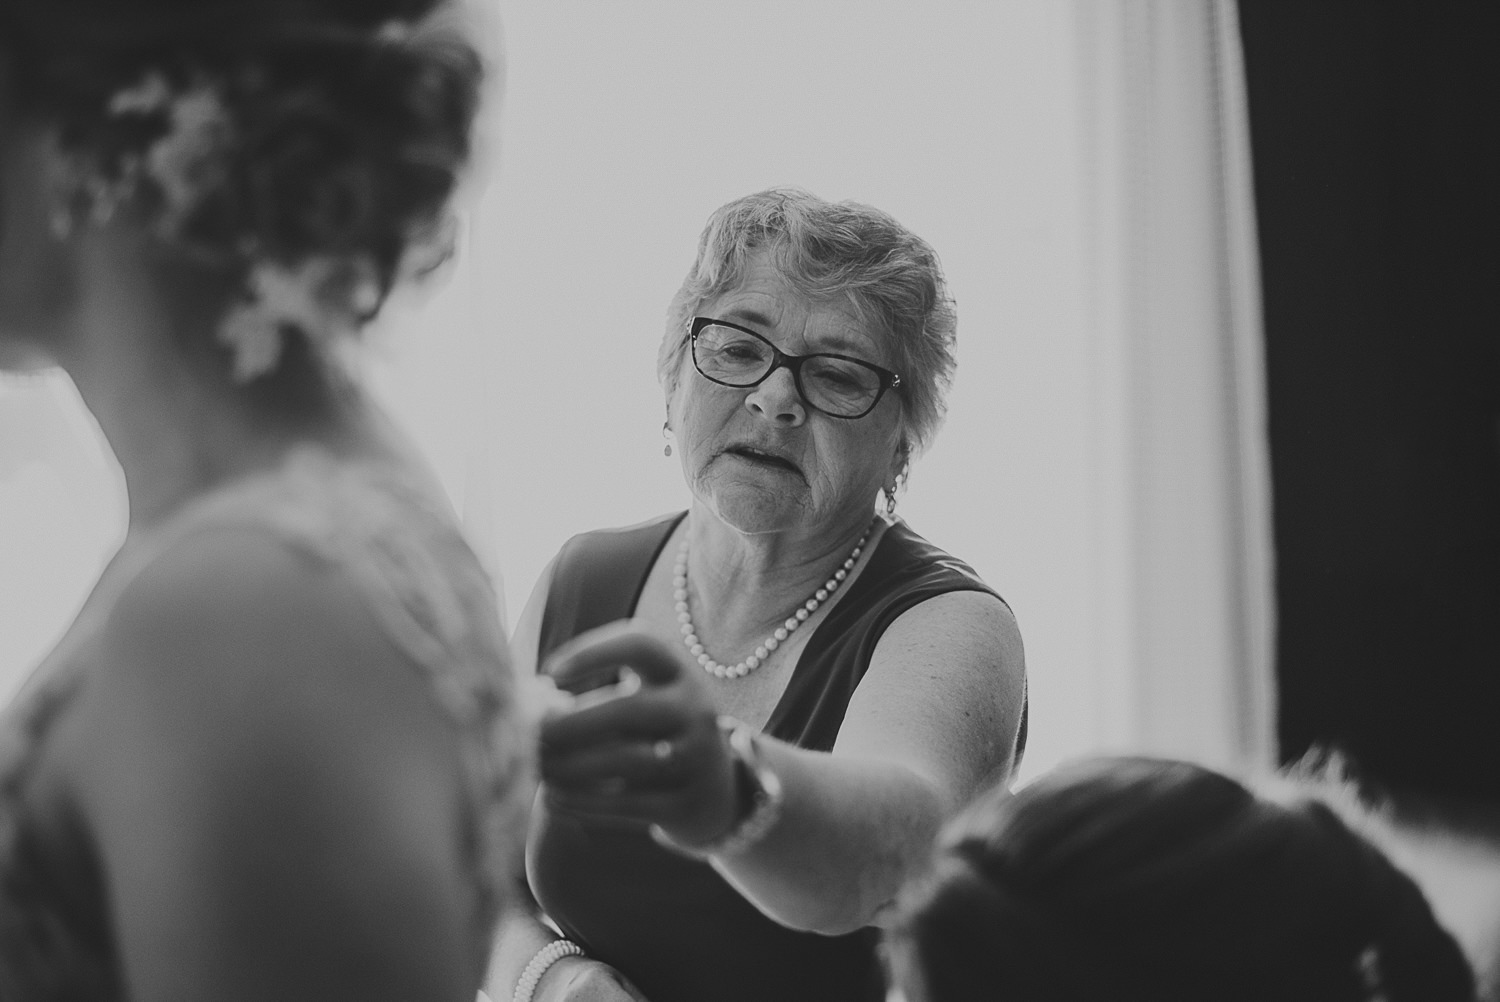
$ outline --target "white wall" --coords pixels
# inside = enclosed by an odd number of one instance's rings
[[[398,305],[371,346],[373,380],[439,467],[484,558],[500,569],[512,621],[543,564],[572,532],[638,520],[687,503],[676,462],[661,456],[663,405],[653,366],[667,303],[689,265],[701,223],[721,202],[770,185],[797,184],[828,198],[865,200],[890,212],[938,248],[959,305],[959,369],[946,428],[915,468],[900,510],[920,532],[971,563],[1014,605],[1026,642],[1034,702],[1028,772],[1106,743],[1129,743],[1111,696],[1131,683],[1114,588],[1149,588],[1137,563],[1116,560],[1136,530],[1108,499],[1129,488],[1136,458],[1154,445],[1112,425],[1110,394],[1135,392],[1126,354],[1099,351],[1100,213],[1116,211],[1101,178],[1096,3],[1049,0],[707,4],[665,0],[644,4],[492,2],[489,32],[506,57],[504,98],[487,119],[487,179],[470,200],[465,253],[443,285]],[[108,468],[92,458],[78,419],[54,417],[74,440],[0,427],[0,675],[34,659],[69,613],[119,526]],[[37,391],[0,385],[0,418],[8,422]],[[88,474],[105,492],[76,486]]]

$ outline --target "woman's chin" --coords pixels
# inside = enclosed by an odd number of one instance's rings
[[[711,501],[711,506],[720,520],[729,526],[745,534],[758,534],[780,531],[794,527],[804,520],[806,513],[798,498],[756,489],[731,489],[718,491]]]

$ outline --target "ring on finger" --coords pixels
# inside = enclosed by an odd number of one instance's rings
[[[661,739],[654,742],[651,746],[651,751],[652,757],[656,762],[664,764],[670,761],[674,754],[675,750],[671,741],[665,739]]]

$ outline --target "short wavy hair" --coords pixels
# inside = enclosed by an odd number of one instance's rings
[[[854,201],[829,202],[797,188],[775,188],[742,197],[715,210],[702,233],[696,259],[669,308],[658,358],[658,376],[669,394],[674,391],[687,349],[686,326],[703,304],[741,283],[751,257],[765,251],[780,274],[795,288],[816,301],[848,300],[887,337],[902,384],[897,392],[903,404],[903,450],[909,455],[921,453],[930,443],[944,417],[946,396],[954,374],[957,316],[934,249],[885,212]]]

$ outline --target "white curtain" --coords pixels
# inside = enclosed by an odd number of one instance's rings
[[[1227,767],[1270,765],[1274,755],[1272,554],[1258,280],[1246,110],[1236,10],[1231,0],[1134,0],[1127,2],[1085,2],[1079,5],[1088,171],[1091,288],[1093,435],[1098,454],[1093,498],[1097,576],[1093,582],[1097,736],[1102,746],[1190,757]]]

